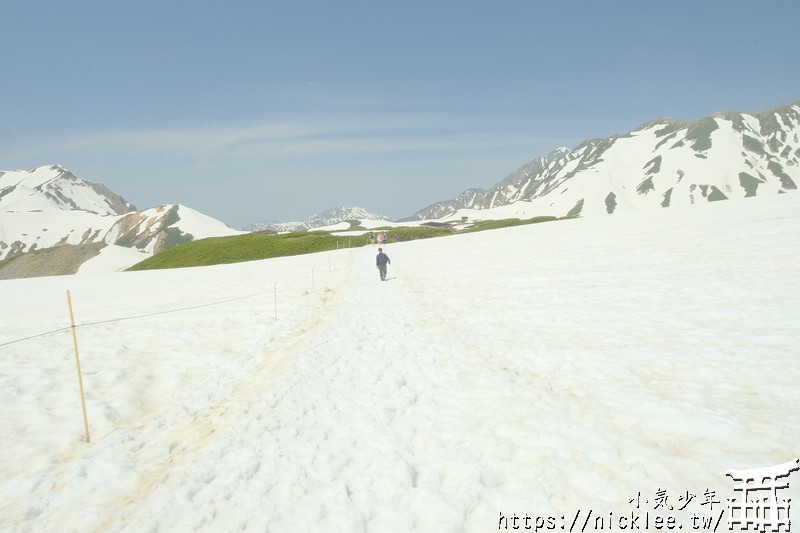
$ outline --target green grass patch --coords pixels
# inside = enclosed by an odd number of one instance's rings
[[[129,268],[128,271],[225,264],[290,255],[295,255],[326,250],[336,247],[336,243],[329,243],[330,235],[304,232],[296,232],[278,235],[256,232],[244,235],[209,238],[189,242],[165,250]]]
[[[1,270],[22,254],[18,253],[16,254],[10,255],[0,261],[0,270]]]
[[[328,232],[313,232],[300,231],[284,234],[273,234],[265,232],[257,232],[241,235],[209,238],[188,242],[165,250],[127,269],[131,271],[226,264],[334,250],[338,248],[361,246],[368,244],[368,232],[358,236],[345,236],[332,234]],[[452,234],[450,230],[430,228],[395,228],[389,235],[390,243],[395,232],[400,240],[412,240]]]
[[[458,233],[467,233],[481,231],[498,229],[508,227],[533,224],[550,221],[559,220],[559,217],[551,216],[540,216],[529,219],[522,219],[516,218],[496,220],[485,220],[476,222],[469,227],[462,230]]]
[[[366,230],[359,228],[365,232],[357,236],[340,236],[336,237],[336,232],[331,234],[338,239],[344,239],[351,243],[351,246],[361,246],[369,244],[369,233],[371,232],[375,235],[376,240],[381,233],[385,232],[387,236],[387,243],[394,243],[394,235],[397,235],[399,242],[415,240],[443,236],[452,234],[453,230],[449,224],[444,224],[441,226],[433,227],[429,226],[411,227],[394,227],[388,226]]]
[[[350,231],[367,230],[361,224],[361,220],[348,220],[349,226],[348,231]]]
[[[392,241],[395,234],[397,234],[399,241],[407,241],[450,235],[454,232],[451,227],[433,227],[421,226],[419,227],[400,227],[387,230],[387,235],[390,241]]]

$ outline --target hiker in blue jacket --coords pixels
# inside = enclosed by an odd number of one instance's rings
[[[390,260],[388,256],[384,252],[383,254],[382,248],[378,248],[378,253],[376,257],[376,266],[379,271],[381,280],[384,281],[386,280],[387,272],[387,265],[390,264]]]

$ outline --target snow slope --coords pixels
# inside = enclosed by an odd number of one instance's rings
[[[0,531],[483,531],[512,528],[512,517],[552,516],[556,529],[599,517],[641,516],[674,515],[687,530],[692,516],[726,523],[725,499],[735,495],[726,470],[772,466],[800,457],[800,280],[800,194],[786,194],[650,212],[580,219],[390,245],[389,282],[379,282],[372,247],[216,267],[0,281],[5,323],[0,333],[0,437]],[[72,290],[92,443],[85,444],[69,329],[21,340],[66,326],[65,289]],[[779,495],[797,500],[800,474],[795,472]],[[656,508],[661,489],[674,509]]]
[[[30,211],[35,209],[48,210],[58,209],[65,210],[80,210],[103,216],[113,216],[132,211],[135,207],[102,185],[79,179],[69,171],[58,165],[53,165],[22,171],[0,171],[0,204],[5,212]]]
[[[152,256],[152,254],[134,249],[115,245],[108,245],[103,248],[98,255],[84,262],[78,269],[78,273],[97,273],[120,272]]]
[[[656,119],[627,134],[586,141],[571,151],[561,150],[523,167],[487,191],[468,189],[454,201],[440,203],[418,212],[413,218],[434,217],[455,220],[465,216],[474,219],[488,219],[506,216],[574,215],[591,216],[699,204],[722,200],[790,192],[796,190],[800,179],[800,101],[786,106],[756,114],[719,113],[694,122]]]

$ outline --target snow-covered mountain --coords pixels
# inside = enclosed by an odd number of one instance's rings
[[[563,157],[569,153],[569,149],[562,146],[544,157],[539,157],[524,165],[497,184],[487,190],[480,188],[469,188],[452,200],[448,200],[437,202],[418,211],[414,215],[402,220],[428,220],[439,219],[452,215],[460,209],[481,208],[489,208],[507,204],[509,200],[516,192],[520,184],[544,169],[551,163]]]
[[[179,204],[157,206],[141,211],[102,185],[81,179],[60,166],[48,166],[25,171],[0,172],[0,259],[26,252],[64,245],[84,245],[100,243],[99,251],[106,247],[124,248],[130,264],[171,246],[194,239],[239,233],[219,221]]]
[[[767,112],[748,114],[733,112],[719,113],[695,122],[659,119],[646,123],[630,133],[583,142],[572,151],[562,148],[545,157],[527,164],[487,191],[470,188],[454,200],[435,204],[417,212],[411,219],[471,218],[504,218],[516,216],[553,215],[557,216],[603,214],[684,205],[766,194],[776,194],[795,190],[800,182],[800,101]]]
[[[354,220],[367,220],[390,221],[389,217],[372,213],[363,208],[357,207],[335,207],[314,215],[310,216],[301,222],[279,222],[267,220],[254,223],[244,228],[245,230],[256,231],[264,231],[287,232],[305,230],[324,227]]]

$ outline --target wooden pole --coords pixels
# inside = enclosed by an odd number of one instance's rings
[[[84,391],[79,356],[77,338],[70,292],[68,289],[66,292],[72,333],[76,365],[81,402],[85,434],[87,443],[90,442],[87,413],[84,395]]]

